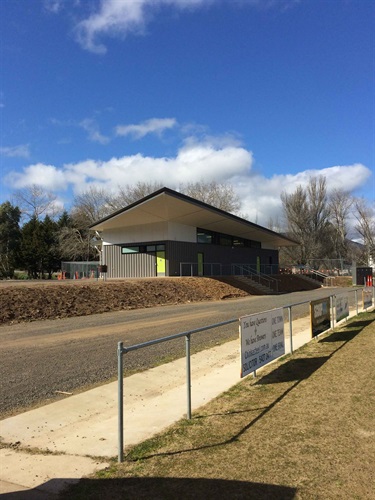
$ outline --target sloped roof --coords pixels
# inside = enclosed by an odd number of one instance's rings
[[[263,227],[185,195],[164,187],[140,200],[117,211],[91,225],[90,229],[98,231],[136,226],[161,222],[173,222],[239,237],[262,242],[264,244],[276,247],[299,245],[296,241]]]

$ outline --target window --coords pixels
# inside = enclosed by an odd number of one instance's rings
[[[260,242],[247,239],[207,230],[197,228],[197,243],[210,244],[214,244],[222,246],[242,247],[253,248],[261,248],[261,244]]]
[[[219,244],[222,246],[232,246],[232,237],[224,234],[220,234],[219,237]]]
[[[212,244],[213,242],[213,234],[212,232],[197,228],[197,243]]]
[[[140,248],[139,246],[135,246],[133,247],[121,247],[121,253],[123,254],[127,254],[138,253],[140,252]]]
[[[234,237],[233,240],[233,246],[236,247],[243,247],[245,246],[245,242],[242,238],[238,238]]]

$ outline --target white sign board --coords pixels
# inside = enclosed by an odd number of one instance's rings
[[[241,377],[245,376],[268,363],[277,358],[285,353],[284,324],[283,313],[283,309],[281,308],[265,312],[242,317],[240,319],[240,325],[241,363]]]
[[[345,318],[349,316],[349,304],[348,297],[346,296],[336,296],[336,322],[338,322]]]
[[[362,293],[363,299],[363,309],[368,309],[366,308],[372,307],[372,293],[371,289],[367,290],[368,289],[364,289]]]

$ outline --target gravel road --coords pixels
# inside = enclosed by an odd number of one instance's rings
[[[40,321],[0,327],[0,398],[1,404],[0,419],[65,397],[56,391],[76,393],[113,380],[117,377],[117,342],[122,341],[127,346],[224,321],[249,314],[304,301],[325,297],[331,294],[348,293],[348,288],[335,288],[293,293],[277,296],[250,297],[220,301],[158,307],[64,319]],[[183,356],[185,347],[184,339],[179,339],[127,353],[124,357],[125,375]],[[234,339],[238,336],[238,322],[229,325],[193,335],[191,342],[192,353],[220,343]],[[308,315],[308,304],[293,307],[293,318]],[[349,293],[350,300],[354,302],[354,293]]]

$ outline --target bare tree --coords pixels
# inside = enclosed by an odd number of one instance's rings
[[[13,195],[21,211],[21,215],[29,219],[34,217],[38,220],[43,216],[48,215],[53,218],[59,213],[60,209],[57,208],[56,203],[57,197],[52,193],[48,191],[43,187],[36,184],[34,184],[16,191]]]
[[[75,196],[71,212],[71,216],[78,228],[85,228],[100,219],[110,214],[113,210],[111,203],[111,194],[106,189],[94,186],[90,186],[89,188],[80,194]]]
[[[179,188],[180,192],[193,198],[199,200],[223,210],[233,213],[238,213],[241,203],[232,186],[224,183],[218,183],[214,181],[207,183],[202,181],[195,183],[180,184]],[[107,194],[106,203],[113,211],[118,210],[143,198],[162,188],[164,186],[157,182],[139,182],[134,185],[127,185],[120,187],[118,195],[110,197]]]
[[[232,185],[225,183],[219,183],[215,181],[207,182],[201,181],[201,182],[182,184],[180,186],[180,191],[185,194],[193,198],[201,201],[220,209],[237,215],[241,206],[241,201],[238,195],[236,194]]]
[[[59,234],[59,248],[63,258],[74,260],[90,260],[97,258],[97,252],[94,247],[93,236],[89,229],[90,225],[114,211],[111,204],[112,194],[102,187],[90,186],[87,190],[78,195],[76,195],[69,215],[65,213],[59,222],[60,227]]]
[[[268,220],[267,225],[266,227],[271,230],[282,234],[283,230],[282,226],[280,222],[279,216],[278,215],[275,217],[270,216]]]
[[[374,265],[375,259],[375,208],[367,203],[364,198],[355,199],[354,206],[355,210],[354,214],[357,221],[355,228],[361,237],[364,248],[364,260],[366,265]]]
[[[337,258],[342,259],[346,257],[348,252],[347,237],[347,223],[353,202],[353,197],[346,191],[339,189],[335,189],[331,192],[329,201],[330,213],[330,217],[333,228],[332,234],[335,252]]]
[[[89,261],[94,253],[91,242],[91,236],[88,231],[80,230],[78,228],[71,226],[65,226],[60,229],[58,237],[59,250],[64,259],[73,260],[73,261],[85,259]]]
[[[157,182],[138,182],[134,185],[127,185],[119,187],[118,195],[107,199],[108,205],[110,205],[113,211],[118,210],[127,206],[145,197],[162,188],[164,186]]]
[[[292,251],[299,264],[306,264],[309,259],[319,259],[327,255],[330,251],[330,238],[328,237],[330,229],[330,210],[327,197],[326,180],[323,176],[310,178],[307,187],[298,186],[293,194],[289,194],[282,192],[281,197],[284,213],[286,218],[289,235],[300,242],[299,255],[295,255],[296,249]]]

